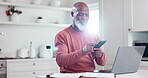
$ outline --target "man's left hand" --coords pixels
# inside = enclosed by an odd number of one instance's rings
[[[98,57],[101,59],[103,55],[102,50],[101,48],[94,48],[94,52],[93,53],[92,52],[93,56]]]

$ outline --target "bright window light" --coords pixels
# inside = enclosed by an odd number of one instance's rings
[[[89,16],[90,14],[88,23],[87,25],[87,28],[90,32],[95,33],[99,33],[99,13],[98,9],[94,10],[91,10]]]

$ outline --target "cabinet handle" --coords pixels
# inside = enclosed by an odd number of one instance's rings
[[[36,74],[34,71],[33,74]]]
[[[128,28],[128,31],[131,31],[131,28]]]

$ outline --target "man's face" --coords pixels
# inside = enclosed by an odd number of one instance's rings
[[[77,22],[78,20],[80,23],[81,24],[84,26],[86,26],[87,23],[89,18],[89,12],[87,11],[78,11],[78,13],[75,18]]]
[[[74,22],[79,29],[82,30],[84,27],[85,29],[89,18],[89,12],[87,8],[83,8],[85,9],[78,10],[78,11],[74,13]]]

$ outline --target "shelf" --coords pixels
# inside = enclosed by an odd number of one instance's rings
[[[44,26],[57,27],[67,27],[71,25],[69,24],[54,24],[40,23],[27,23],[13,22],[0,22],[0,25],[8,25],[11,26],[11,25],[15,26],[13,25],[18,26],[20,25],[25,26]]]
[[[47,9],[60,10],[67,11],[71,11],[71,8],[63,7],[58,7],[48,6],[40,5],[26,4],[22,4],[14,3],[4,2],[0,2],[0,5],[7,5],[8,7],[8,5],[22,7],[27,7],[36,8],[40,9],[38,8],[43,9]]]
[[[132,27],[131,26],[130,31],[137,32],[143,32],[148,31],[148,26],[138,26],[140,27],[136,26],[138,27]]]

